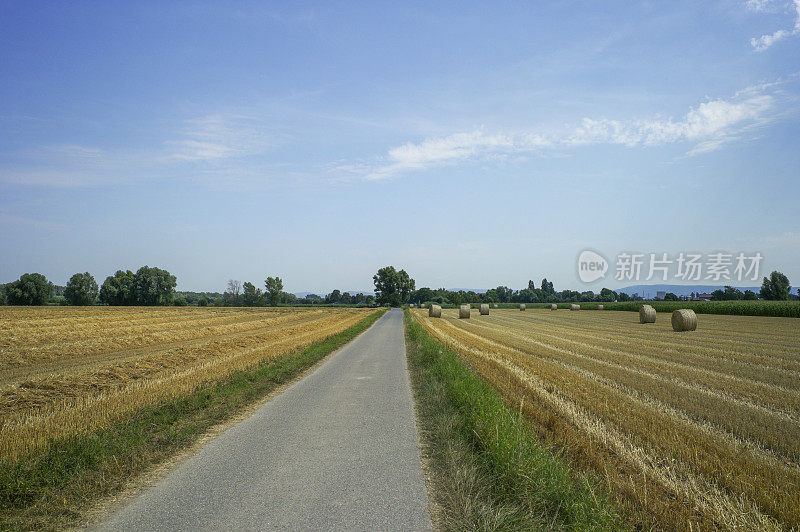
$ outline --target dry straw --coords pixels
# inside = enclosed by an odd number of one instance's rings
[[[570,306],[570,310],[572,311],[576,311],[580,310],[580,305],[578,304],[571,304]]]
[[[519,307],[520,311],[525,311],[526,309],[526,305],[524,304],[520,304]]]
[[[429,310],[429,317],[441,318],[442,313],[442,309],[440,305],[438,305],[432,304]]]
[[[639,319],[641,324],[650,323],[654,323],[656,320],[656,311],[652,306],[648,305],[642,305],[639,311]]]
[[[462,319],[466,319],[470,318],[471,308],[469,304],[465,304],[460,306],[459,311],[459,318]]]
[[[552,305],[551,303],[550,309],[552,310],[556,310],[558,309],[558,305],[554,303]]]
[[[487,304],[481,304],[480,307],[480,315],[489,315],[489,305]]]
[[[678,309],[673,312],[671,320],[673,329],[676,331],[694,331],[697,327],[697,317],[694,311],[690,309]]]

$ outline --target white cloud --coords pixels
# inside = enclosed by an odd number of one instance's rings
[[[767,49],[775,43],[788,37],[800,34],[800,0],[794,0],[791,5],[794,13],[794,24],[793,28],[788,30],[782,29],[778,30],[771,34],[765,34],[758,38],[751,38],[750,43],[756,51],[763,51]],[[770,0],[748,0],[747,5],[750,9],[761,11],[765,9],[771,4]]]
[[[210,161],[244,156],[262,152],[271,145],[270,137],[258,126],[258,121],[250,117],[237,115],[212,115],[189,121],[187,130],[183,139],[168,142],[178,149],[170,155],[172,159],[188,161]]]
[[[764,84],[741,91],[728,100],[718,99],[704,102],[691,109],[680,119],[646,119],[622,120],[585,118],[576,126],[564,133],[550,134],[539,131],[511,133],[486,133],[483,128],[441,137],[432,137],[417,143],[409,142],[389,150],[386,156],[370,163],[335,165],[334,171],[373,180],[387,179],[407,171],[470,161],[475,161],[592,145],[657,146],[682,142],[693,143],[689,155],[712,151],[739,137],[749,129],[766,123],[773,119],[770,112],[775,106],[775,96],[765,93],[778,84]]]

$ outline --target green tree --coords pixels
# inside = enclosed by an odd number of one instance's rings
[[[72,305],[79,306],[92,305],[98,296],[98,286],[93,276],[89,272],[84,273],[77,273],[72,276],[68,282],[65,289],[64,294],[65,299]]]
[[[280,277],[267,277],[265,283],[266,291],[268,295],[268,299],[271,306],[277,306],[281,301],[282,292],[283,288],[283,283]]]
[[[6,305],[7,303],[6,289],[4,284],[0,284],[0,305]]]
[[[788,278],[782,273],[777,271],[773,271],[769,278],[765,277],[763,279],[762,286],[760,290],[760,294],[763,299],[770,300],[788,300],[791,292],[791,287]]]
[[[143,266],[136,272],[134,284],[135,300],[138,305],[156,306],[171,305],[173,301],[177,279],[167,271],[156,267]]]
[[[342,294],[338,289],[335,289],[325,297],[325,303],[330,304],[338,304],[341,302]]]
[[[510,302],[512,298],[513,294],[513,290],[505,286],[497,286],[495,290],[500,302]]]
[[[599,295],[599,300],[606,302],[612,302],[617,300],[617,293],[611,290],[606,288],[602,288]]]
[[[243,306],[252,307],[264,305],[264,295],[262,291],[249,282],[245,282],[243,285],[243,292],[241,298]]]
[[[666,293],[664,297],[664,301],[678,301],[678,297],[676,294],[669,292],[667,293]]]
[[[555,292],[554,287],[552,282],[548,282],[546,278],[543,278],[541,282],[541,289],[545,296],[554,296]]]
[[[135,274],[129,270],[125,271],[119,269],[114,275],[107,277],[100,289],[99,298],[104,304],[117,306],[122,305],[136,305],[135,288]]]
[[[758,299],[758,295],[754,292],[751,290],[745,290],[743,294],[742,299],[747,300],[756,300]]]
[[[45,305],[49,299],[53,289],[53,284],[47,280],[44,275],[37,273],[26,273],[21,276],[19,280],[13,282],[6,285],[6,297],[10,305]]]
[[[387,266],[382,268],[373,276],[373,280],[375,287],[376,298],[378,305],[386,305],[394,307],[398,307],[407,302],[410,294],[415,288],[415,281],[402,269],[398,271],[392,266]]]

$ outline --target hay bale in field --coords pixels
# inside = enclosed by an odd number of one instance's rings
[[[580,310],[580,305],[578,304],[571,304],[570,306],[570,310],[572,311],[576,311]]]
[[[420,306],[420,308],[424,309],[425,308],[428,306],[424,303],[423,302]]]
[[[411,303],[409,304],[409,308],[414,308],[415,306],[415,304]]]
[[[697,317],[695,312],[690,309],[678,309],[673,312],[671,320],[674,331],[694,331],[697,327]]]
[[[432,304],[429,310],[429,317],[441,318],[442,313],[442,309],[440,305],[438,305]]]
[[[493,303],[493,308],[497,309],[498,307],[499,306],[495,303],[494,305]]]
[[[558,305],[554,303],[553,302],[550,306],[551,311],[552,310],[556,310],[558,309]]]
[[[470,318],[471,308],[470,304],[465,304],[460,306],[459,311],[459,318],[462,319],[466,319]]]
[[[519,310],[521,311],[525,311],[526,309],[526,305],[524,304],[520,304],[519,306]]]
[[[654,323],[656,320],[656,311],[652,306],[648,305],[641,305],[639,312],[639,318],[641,324],[650,323]]]
[[[597,310],[604,310],[604,305],[600,304],[599,304],[597,308]]]
[[[480,307],[480,315],[489,315],[489,305],[487,304],[481,304]]]

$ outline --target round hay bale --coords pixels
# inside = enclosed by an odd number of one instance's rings
[[[423,309],[427,307],[428,306],[424,303],[423,302],[420,306],[420,308],[424,308]]]
[[[673,312],[671,320],[674,331],[694,331],[697,327],[697,317],[695,312],[690,309],[678,309]]]
[[[438,305],[432,304],[429,310],[429,317],[441,318],[442,313],[442,309],[440,305]]]
[[[493,303],[493,308],[497,309],[498,307],[499,306],[495,303],[494,305]]]
[[[411,303],[409,304],[409,308],[414,308],[415,306],[415,304]]]
[[[570,310],[572,311],[576,311],[580,310],[580,305],[578,304],[574,304],[574,303],[570,305]]]
[[[520,304],[519,306],[519,310],[521,311],[525,311],[526,309],[526,305],[524,304]]]
[[[460,306],[459,311],[459,318],[462,319],[466,319],[470,318],[471,308],[469,304],[465,304]]]
[[[639,312],[639,318],[641,324],[650,323],[654,323],[656,320],[656,312],[654,308],[649,305],[642,305]]]
[[[552,310],[556,310],[558,309],[558,305],[554,303],[553,302],[550,306],[551,311]]]
[[[597,308],[597,310],[604,310],[604,306],[603,304],[599,304]]]
[[[481,304],[480,307],[480,315],[489,315],[490,310],[489,309],[489,305],[487,304]]]

